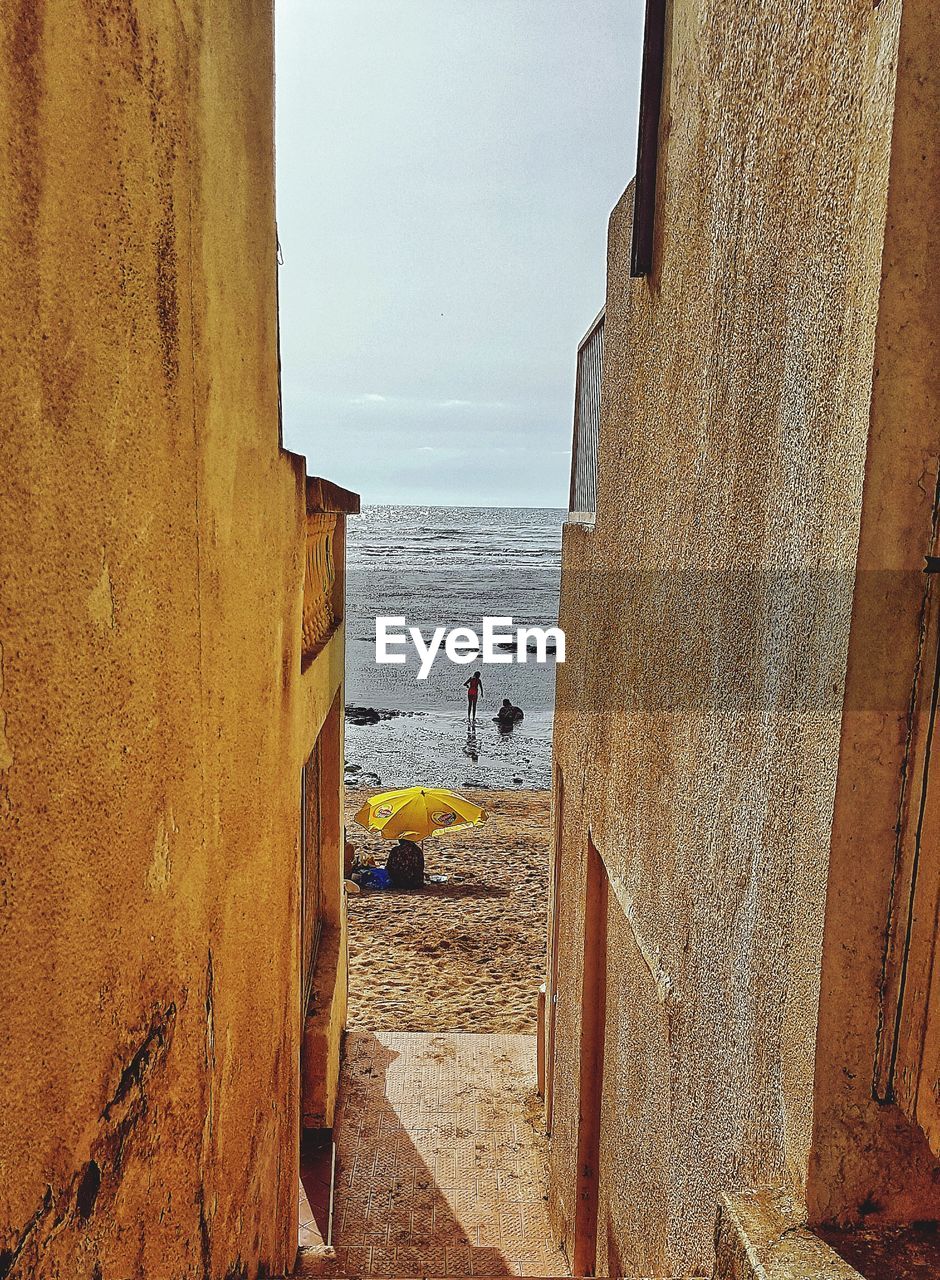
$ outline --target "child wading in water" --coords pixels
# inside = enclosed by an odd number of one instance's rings
[[[476,714],[476,708],[478,697],[483,691],[483,685],[480,672],[476,671],[465,683],[464,687],[467,689],[468,705],[467,717],[469,721],[475,722]]]

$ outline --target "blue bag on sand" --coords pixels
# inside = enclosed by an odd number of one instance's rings
[[[370,868],[369,883],[370,887],[376,889],[386,889],[390,887],[390,877],[388,871],[383,867]]]

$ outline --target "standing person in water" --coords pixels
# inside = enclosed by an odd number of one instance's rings
[[[464,686],[467,690],[468,702],[468,721],[475,723],[476,715],[476,708],[478,697],[483,691],[483,684],[480,671],[476,671],[465,683]]]

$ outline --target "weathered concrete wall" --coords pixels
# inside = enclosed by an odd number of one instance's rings
[[[814,1146],[809,1188],[810,1209],[815,1221],[845,1223],[932,1220],[940,1218],[940,1167],[921,1129],[888,1101],[887,1079],[876,1079],[876,1047],[888,1059],[896,1020],[890,989],[896,985],[907,924],[915,827],[927,768],[929,708],[938,641],[937,582],[923,574],[924,556],[936,553],[940,459],[940,300],[935,277],[940,240],[940,15],[926,0],[905,0],[901,24],[895,114],[862,517],[831,853],[817,1058]],[[911,942],[933,948],[936,919],[923,887],[940,872],[940,849],[935,838],[938,800],[935,780],[926,790],[924,839],[920,842],[916,915],[926,917],[926,931],[916,930]],[[936,1110],[937,1025],[925,1049],[922,1103]],[[913,977],[906,990],[908,1003],[918,1000]]]
[[[852,3],[835,11],[677,0],[670,6],[654,277],[629,280],[632,191],[613,214],[610,232],[597,528],[566,530],[562,610],[570,656],[558,675],[556,758],[564,777],[555,1119],[551,1158],[553,1215],[570,1248],[577,1180],[579,1012],[585,856],[589,831],[611,878],[597,1274],[648,1275],[709,1270],[717,1196],[751,1186],[781,1186],[803,1195],[811,1140],[814,1051],[827,864],[871,392],[900,4]]]
[[[299,1111],[298,836],[300,770],[342,681],[342,630],[300,677],[305,504],[303,462],[278,450],[271,6],[204,0],[41,4],[9,0],[3,12],[0,126],[8,182],[0,214],[1,327],[4,424],[0,437],[0,636],[2,675],[0,754],[0,947],[4,1033],[0,1041],[0,1272],[16,1276],[245,1276],[287,1269],[295,1251]]]

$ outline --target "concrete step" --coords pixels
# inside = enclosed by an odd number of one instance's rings
[[[863,1280],[861,1274],[808,1227],[804,1207],[794,1201],[787,1191],[763,1191],[746,1195],[721,1197],[716,1234],[716,1280]],[[898,1277],[908,1273],[890,1272]]]
[[[335,1269],[335,1254],[332,1250],[315,1253],[311,1250],[301,1250],[295,1272],[284,1280],[296,1280],[301,1277],[329,1276],[336,1280],[359,1280],[358,1277],[347,1276]],[[706,1276],[677,1276],[637,1277],[636,1280],[709,1280]],[[445,1280],[443,1277],[424,1276],[406,1277],[378,1277],[374,1280]],[[488,1277],[473,1276],[473,1280],[505,1280],[510,1273],[503,1271]],[[530,1278],[530,1280],[570,1280],[569,1276],[544,1276]],[[455,1280],[454,1276],[448,1276],[446,1280]],[[603,1276],[595,1280],[604,1280]]]

